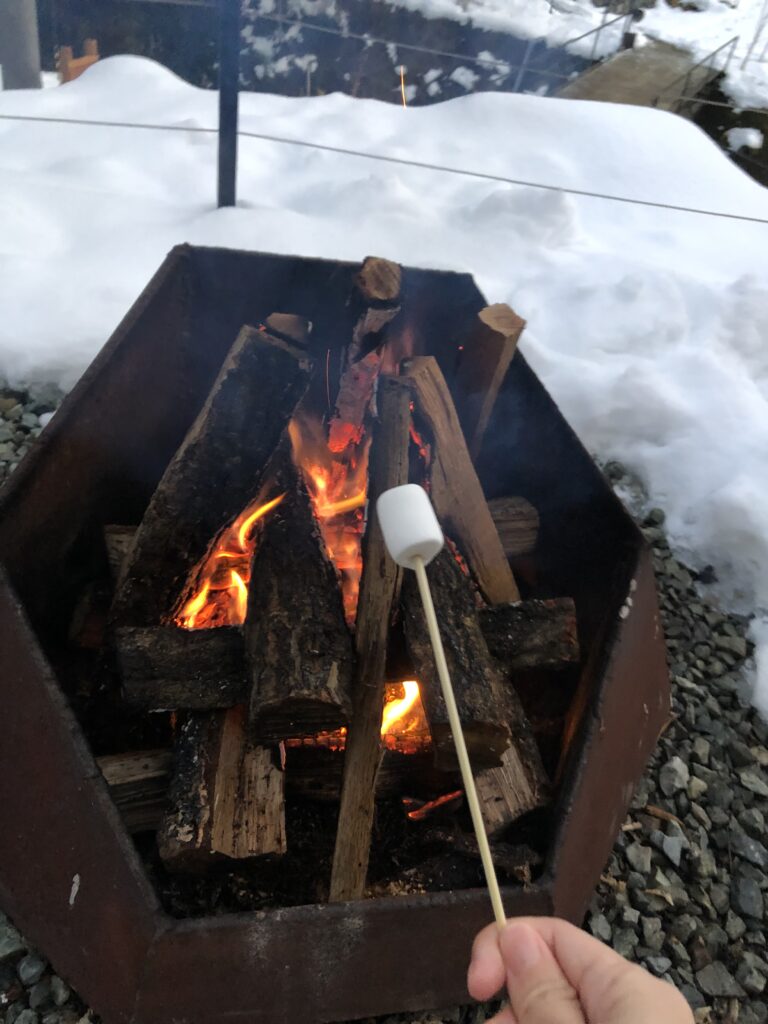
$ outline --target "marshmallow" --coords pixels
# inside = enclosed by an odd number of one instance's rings
[[[440,551],[444,543],[443,535],[432,505],[426,492],[420,485],[408,484],[385,491],[377,500],[377,513],[386,547],[395,562],[409,569],[415,569],[415,559],[420,556],[426,566]]]

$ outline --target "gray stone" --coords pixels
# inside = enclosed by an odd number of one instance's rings
[[[33,1009],[25,1009],[15,1018],[15,1024],[39,1024],[39,1016]]]
[[[664,836],[662,846],[663,852],[676,867],[680,865],[683,850],[686,843],[682,838],[675,836]]]
[[[739,829],[731,831],[730,842],[732,851],[755,866],[764,871],[768,868],[768,849],[762,844]]]
[[[48,965],[45,959],[34,953],[30,953],[21,960],[17,966],[17,972],[20,979],[25,986],[30,987],[36,984],[42,977]]]
[[[706,1001],[700,991],[692,985],[687,983],[680,986],[680,991],[693,1011],[697,1010],[706,1006]]]
[[[699,801],[708,790],[708,784],[698,777],[694,776],[689,779],[687,790],[687,794],[692,801]]]
[[[0,912],[0,963],[5,960],[19,957],[26,952],[26,946],[19,932],[15,929],[4,915]]]
[[[743,637],[735,636],[728,636],[714,635],[714,641],[715,645],[722,650],[727,651],[735,655],[739,658],[746,658],[747,654],[747,642]]]
[[[51,1005],[52,1001],[52,994],[50,977],[43,977],[30,989],[29,996],[29,1005],[31,1009],[38,1010]]]
[[[57,1007],[62,1007],[68,1000],[71,994],[69,986],[57,975],[53,975],[51,979],[51,990],[54,1003]]]
[[[741,938],[746,933],[746,925],[742,919],[731,910],[729,909],[726,917],[725,930],[730,941],[734,942]]]
[[[696,972],[696,983],[698,987],[704,994],[714,997],[733,997],[740,998],[745,996],[745,991],[728,970],[725,964],[720,961],[716,961]]]
[[[707,765],[709,760],[710,752],[710,743],[704,736],[695,736],[692,745],[692,758],[703,765]]]
[[[675,756],[668,761],[660,770],[659,775],[659,781],[660,787],[665,796],[672,796],[676,793],[686,788],[690,777],[688,766],[679,756]]]
[[[604,914],[598,913],[591,916],[589,922],[589,927],[592,934],[598,938],[605,942],[610,942],[612,935],[612,929],[610,924]]]
[[[764,911],[763,897],[758,882],[750,877],[739,876],[732,882],[731,891],[731,902],[734,908],[739,914],[762,920]]]
[[[751,995],[760,995],[765,989],[767,983],[765,975],[752,966],[745,962],[741,962],[737,968],[736,977],[738,981],[747,993]]]
[[[764,816],[759,809],[753,807],[744,809],[739,815],[738,818],[740,824],[746,833],[754,838],[760,839],[766,835],[766,824]]]
[[[739,771],[739,776],[742,786],[759,796],[768,797],[768,785],[765,780],[764,773],[759,769],[750,769],[746,768]]]
[[[637,842],[633,842],[626,850],[626,856],[627,860],[633,869],[642,875],[647,875],[651,872],[652,860],[651,862],[652,852],[650,848]]]
[[[634,952],[638,944],[638,937],[632,929],[614,929],[612,946],[614,950],[622,956],[628,959],[633,959]]]
[[[670,959],[664,956],[650,956],[645,958],[645,964],[652,973],[660,977],[667,973],[673,964]]]
[[[669,930],[670,934],[686,945],[689,941],[697,932],[699,928],[699,922],[696,918],[689,914],[682,914],[674,919],[671,924]]]

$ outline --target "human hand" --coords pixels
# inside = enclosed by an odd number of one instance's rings
[[[501,934],[495,924],[481,931],[475,939],[468,975],[468,989],[473,998],[483,1001],[493,998],[505,984],[510,1001],[489,1024],[663,1024],[693,1024],[692,1012],[684,998],[673,986],[653,977],[639,966],[630,963],[596,939],[565,921],[553,918],[521,918],[510,920]]]

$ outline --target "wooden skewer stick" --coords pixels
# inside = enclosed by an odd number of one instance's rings
[[[377,510],[384,539],[391,556],[399,564],[415,571],[444,700],[447,710],[461,774],[496,922],[500,930],[506,923],[504,908],[472,771],[426,571],[426,565],[443,547],[443,535],[426,492],[416,484],[407,484],[384,492],[377,501]]]

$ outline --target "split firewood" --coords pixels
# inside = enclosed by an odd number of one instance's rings
[[[523,759],[533,758],[540,765],[541,761],[537,745],[531,733],[526,732],[518,744],[510,748],[503,754],[501,766],[476,772],[474,777],[483,819],[487,834],[492,838],[500,835],[516,820],[522,815],[545,805],[551,796],[551,788],[543,768],[535,775],[526,769]]]
[[[304,349],[308,347],[312,325],[303,317],[292,314],[280,313],[276,312],[269,315],[265,321],[265,326],[269,334]]]
[[[425,424],[434,444],[431,466],[431,498],[441,525],[460,547],[483,594],[490,604],[519,601],[520,595],[465,442],[451,396],[442,373],[433,357],[418,357],[404,362],[403,371],[415,395],[414,417]]]
[[[480,625],[490,652],[506,670],[557,668],[578,662],[580,657],[575,603],[569,598],[542,600],[531,600],[484,609],[480,614]]]
[[[530,554],[535,550],[539,532],[540,520],[538,512],[532,504],[522,497],[503,497],[488,501],[489,511],[496,527],[506,556],[512,558]]]
[[[526,322],[507,305],[500,303],[485,307],[479,312],[474,325],[461,350],[461,360],[454,379],[453,391],[460,420],[472,459],[478,457],[491,415]]]
[[[471,764],[475,770],[508,764],[515,778],[509,794],[518,816],[546,802],[548,791],[546,774],[531,730],[515,692],[507,684],[489,652],[481,631],[473,586],[447,547],[430,564],[428,570],[431,589]],[[402,600],[406,641],[421,691],[439,766],[454,767],[455,752],[426,623],[414,575],[407,574],[403,585]]]
[[[394,751],[385,750],[381,753],[375,778],[375,796],[377,800],[399,796],[404,792],[427,799],[433,795],[456,786],[456,774],[437,771],[431,752],[405,754]],[[331,803],[340,802],[345,761],[344,752],[308,747],[290,748],[286,749],[286,791],[289,797]]]
[[[111,796],[129,833],[133,834],[156,829],[166,809],[172,761],[172,751],[160,749],[156,750],[133,751],[122,754],[102,756],[96,761],[109,787]]]
[[[350,442],[358,443],[362,434],[363,422],[370,406],[376,380],[381,369],[382,359],[383,330],[398,313],[402,271],[398,264],[376,257],[367,257],[354,278],[354,288],[350,303],[350,313],[353,323],[350,342],[346,349],[334,412],[329,429],[329,448],[335,452],[342,452]]]
[[[381,377],[377,399],[378,418],[375,424],[369,466],[369,519],[363,545],[363,570],[358,607],[355,639],[358,659],[354,698],[354,715],[348,731],[342,792],[330,887],[330,900],[335,901],[361,898],[365,889],[375,805],[376,777],[382,750],[380,736],[385,687],[385,671],[388,639],[393,615],[398,602],[403,573],[387,553],[375,509],[376,498],[385,490],[408,482],[410,414],[410,391],[395,377]]]
[[[146,626],[169,621],[193,572],[222,530],[229,525],[253,497],[260,476],[308,384],[312,364],[303,350],[263,331],[244,326],[229,353],[205,403],[158,484],[135,537],[113,607],[114,621],[121,625]]]
[[[274,764],[272,750],[252,744],[247,736],[247,713],[244,705],[225,712],[188,713],[184,715],[177,735],[167,811],[160,824],[157,840],[161,858],[170,870],[193,872],[206,869],[212,860],[223,858],[239,860],[263,856],[280,856],[287,850],[284,811],[284,775]]]
[[[252,684],[249,712],[253,735],[263,743],[335,729],[347,724],[352,710],[351,694],[355,663],[352,639],[345,618],[338,573],[328,557],[301,470],[295,465],[287,436],[273,461],[272,478],[275,488],[287,496],[264,524],[251,567],[247,614],[244,631],[246,651]]]
[[[122,681],[124,699],[133,706],[150,710],[173,709],[205,710],[231,707],[247,699],[249,687],[242,632],[237,626],[197,630],[187,630],[172,626],[153,627],[119,627],[113,632]]]

